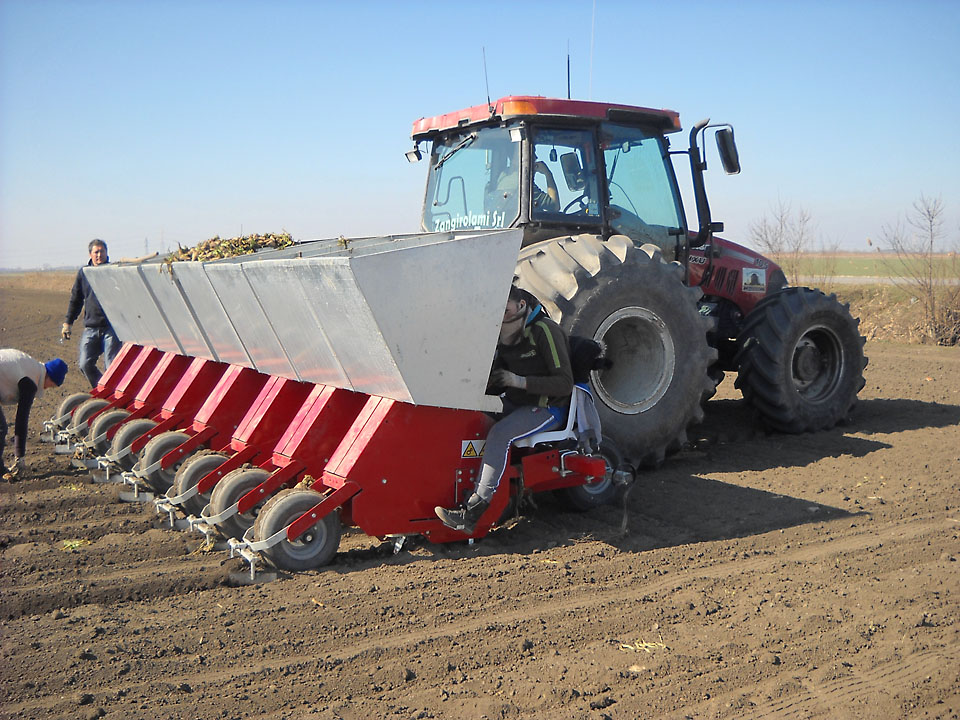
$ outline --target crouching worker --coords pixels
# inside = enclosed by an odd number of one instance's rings
[[[460,507],[452,509],[436,507],[435,512],[445,525],[471,535],[477,522],[490,503],[505,471],[510,447],[514,441],[542,431],[553,429],[565,422],[574,384],[567,337],[559,325],[547,317],[533,296],[513,286],[510,291],[503,317],[497,350],[487,392],[491,394],[504,393],[504,415],[492,427],[486,439],[481,473],[475,491]]]
[[[42,394],[44,389],[62,385],[67,371],[67,365],[62,359],[56,358],[42,364],[21,351],[13,349],[0,349],[0,405],[16,405],[14,449],[14,461],[9,469],[3,466],[2,459],[8,429],[6,420],[0,407],[0,471],[4,480],[9,481],[15,480],[24,473],[24,461],[29,415],[34,399]]]

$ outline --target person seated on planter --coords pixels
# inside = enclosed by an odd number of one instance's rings
[[[0,471],[4,480],[13,481],[25,473],[25,454],[29,415],[34,400],[41,395],[44,389],[62,385],[67,371],[67,365],[62,359],[56,358],[42,364],[20,350],[12,349],[0,349],[0,405],[16,405],[14,455],[14,461],[8,470],[2,463],[2,457],[5,447],[7,431],[7,422],[0,408]]]
[[[515,440],[557,427],[565,422],[574,384],[567,336],[557,323],[547,317],[534,297],[512,285],[508,298],[501,326],[499,341],[487,392],[494,394],[504,393],[504,413],[491,429],[486,439],[481,473],[475,490],[460,507],[449,509],[437,506],[434,511],[447,527],[470,534],[491,501],[505,471],[510,446]]]

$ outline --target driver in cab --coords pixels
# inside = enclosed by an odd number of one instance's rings
[[[546,163],[540,160],[536,160],[534,166],[534,180],[532,188],[532,209],[546,212],[558,212],[560,208],[559,191],[552,173]],[[508,209],[518,208],[517,197],[519,190],[519,173],[516,167],[508,164],[500,171],[494,186],[494,202],[499,212]],[[536,180],[537,176],[543,176],[543,181],[546,186],[546,190],[541,189]]]

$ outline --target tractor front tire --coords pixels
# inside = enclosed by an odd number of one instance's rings
[[[846,419],[854,408],[858,393],[865,384],[863,373],[867,363],[863,350],[866,339],[859,334],[859,320],[851,316],[848,304],[841,304],[833,294],[828,296],[818,290],[794,286],[763,299],[748,316],[738,340],[740,347],[739,373],[736,384],[746,400],[756,408],[770,427],[783,432],[797,433],[827,429]]]
[[[715,390],[708,371],[717,358],[717,350],[709,345],[707,335],[714,323],[698,311],[701,290],[684,285],[683,270],[677,262],[666,262],[657,246],[649,244],[638,247],[627,237],[614,235],[606,240],[590,235],[539,242],[522,250],[518,265],[518,284],[538,297],[552,318],[570,335],[586,336],[600,343],[612,368],[591,372],[590,383],[601,420],[603,437],[612,441],[622,452],[624,460],[634,465],[654,466],[687,442],[687,428],[703,419],[703,403]]]
[[[297,540],[292,542],[286,539],[262,552],[273,566],[286,571],[300,571],[318,568],[328,564],[337,552],[342,531],[339,510],[335,510],[321,519]],[[320,502],[323,495],[312,490],[294,488],[283,491],[269,500],[263,507],[254,525],[254,537],[258,541],[271,537],[297,519]]]

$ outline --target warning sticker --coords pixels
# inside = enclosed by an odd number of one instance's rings
[[[742,288],[744,292],[766,293],[766,269],[746,268],[743,272],[743,279]]]
[[[470,440],[468,441],[462,441],[461,458],[477,458],[482,457],[486,440]]]

